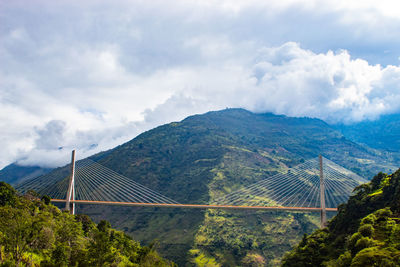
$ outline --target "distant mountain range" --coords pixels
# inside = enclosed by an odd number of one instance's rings
[[[396,162],[400,157],[400,114],[396,114],[392,115],[385,115],[376,120],[367,120],[362,122],[350,124],[337,124],[331,125],[332,129],[336,129],[338,131],[347,139],[354,142],[368,146],[370,148],[380,150],[381,153],[390,152],[395,155],[387,155],[386,158],[393,158],[389,161]],[[53,169],[49,168],[43,168],[39,166],[23,166],[13,163],[0,170],[0,180],[1,180],[14,185],[20,182],[46,173]],[[394,170],[386,170],[390,172]]]
[[[344,126],[331,126],[321,120],[306,118],[295,118],[270,114],[257,114],[241,109],[227,109],[189,117],[182,121],[163,125],[142,134],[130,141],[104,153],[91,157],[96,161],[109,168],[181,203],[208,203],[214,199],[231,191],[253,183],[267,176],[275,174],[285,167],[290,167],[320,154],[368,179],[379,171],[393,171],[397,168],[395,156],[378,146],[373,148],[350,141],[338,130],[352,132]],[[272,263],[276,262],[292,245],[296,243],[304,232],[310,232],[318,223],[317,215],[298,213],[272,212],[229,212],[223,211],[163,210],[147,208],[95,207],[81,207],[80,211],[89,214],[95,219],[108,219],[118,228],[124,230],[145,243],[158,239],[161,253],[168,258],[182,265],[191,262],[200,265],[206,262],[230,266],[239,265],[253,253]],[[21,175],[9,175],[15,183],[29,172],[21,171]],[[0,173],[0,179],[5,179],[4,168]],[[355,140],[355,134],[350,137]]]
[[[53,169],[49,168],[44,168],[37,166],[20,166],[14,163],[7,166],[0,171],[0,181],[4,181],[10,184],[14,185],[19,183],[49,172]]]
[[[394,114],[392,115],[386,115],[382,116],[377,120],[372,121],[368,120],[362,122],[350,124],[349,125],[341,124],[333,125],[349,139],[356,142],[365,144],[373,148],[380,149],[385,151],[396,152],[400,152],[400,114]]]

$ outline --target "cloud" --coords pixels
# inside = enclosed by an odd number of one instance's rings
[[[182,119],[189,115],[231,107],[242,107],[257,112],[271,111],[292,116],[307,116],[320,118],[332,122],[350,122],[376,118],[382,114],[399,112],[400,48],[400,11],[387,1],[351,3],[347,1],[247,1],[116,1],[111,4],[107,1],[56,1],[37,1],[34,5],[27,1],[16,0],[0,2],[0,146],[0,167],[15,161],[25,165],[58,166],[68,162],[71,150],[77,148],[79,158],[108,149],[127,141],[144,131],[161,124]]]
[[[331,51],[319,54],[303,49],[297,43],[289,42],[277,47],[263,47],[253,57],[252,63],[248,65],[235,65],[225,64],[211,69],[209,66],[195,69],[185,75],[191,79],[193,88],[186,88],[155,109],[154,112],[166,109],[182,111],[182,105],[186,108],[189,104],[193,111],[204,112],[211,108],[217,109],[227,107],[242,107],[257,112],[266,112],[270,111],[291,116],[304,116],[320,118],[332,123],[341,122],[347,123],[360,121],[366,119],[375,119],[383,114],[399,112],[400,108],[399,100],[400,94],[399,86],[400,72],[400,67],[391,65],[384,67],[377,65],[370,65],[367,61],[360,59],[352,59],[348,52],[344,50],[335,53]],[[190,109],[186,110],[185,115],[190,115]]]
[[[64,135],[66,123],[63,121],[56,120],[52,120],[46,124],[44,128],[35,130],[37,131],[38,137],[35,143],[37,149],[59,149],[63,147],[61,145],[64,138]]]

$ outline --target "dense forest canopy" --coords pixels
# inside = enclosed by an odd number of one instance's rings
[[[14,188],[4,182],[0,182],[0,266],[175,266],[175,264],[161,258],[154,249],[154,246],[143,246],[122,232],[112,229],[110,223],[104,220],[96,224],[86,215],[72,215],[59,209],[51,204],[49,198],[45,196],[40,199],[33,191],[23,196],[19,196]]]

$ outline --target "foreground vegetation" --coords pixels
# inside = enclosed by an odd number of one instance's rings
[[[112,229],[110,223],[103,221],[96,225],[87,215],[71,215],[66,212],[62,212],[56,207],[50,204],[48,197],[38,198],[31,194],[23,196],[18,196],[15,190],[8,184],[0,181],[0,266],[174,266],[174,264],[161,258],[151,247],[144,247],[122,232]]]
[[[374,177],[370,183],[361,185],[355,189],[354,194],[347,203],[340,205],[338,215],[331,220],[327,228],[316,231],[309,236],[305,235],[299,245],[284,258],[282,266],[381,266],[400,266],[400,169],[391,175],[380,173]]]

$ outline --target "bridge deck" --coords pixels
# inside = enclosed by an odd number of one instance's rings
[[[223,205],[219,205],[185,204],[175,204],[153,203],[148,203],[126,202],[122,202],[100,201],[78,200],[71,200],[70,203],[81,204],[107,205],[133,206],[148,207],[155,207],[178,208],[189,208],[212,209],[236,209],[259,210],[275,210],[298,211],[312,211],[317,212],[321,211],[321,208],[313,207],[295,207],[273,206],[243,206]],[[66,202],[66,199],[51,199],[52,202]],[[337,208],[326,208],[326,211],[337,211]]]

